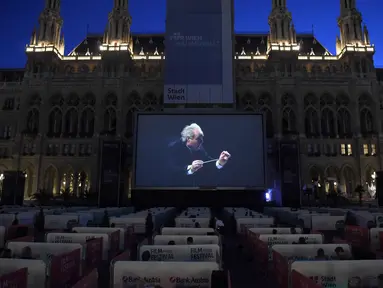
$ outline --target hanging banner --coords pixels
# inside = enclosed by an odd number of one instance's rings
[[[287,207],[293,207],[295,208],[300,207],[301,201],[300,169],[299,163],[300,163],[299,147],[299,143],[296,141],[289,142],[280,142],[280,158],[279,156],[280,163],[279,168],[280,166],[281,183],[282,201],[283,205]]]
[[[99,195],[99,207],[111,207],[118,206],[120,197],[119,193],[120,183],[120,176],[122,159],[122,145],[121,141],[103,141],[101,147],[101,153],[100,157],[101,161],[100,173],[101,179]]]
[[[221,103],[230,104],[234,103],[233,74],[233,63],[234,59],[233,48],[233,7],[232,0],[196,0],[192,1],[186,0],[167,0],[166,32],[165,39],[166,45],[164,104],[184,104],[189,103],[198,104]]]

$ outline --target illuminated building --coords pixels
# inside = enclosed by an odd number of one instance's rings
[[[67,188],[77,194],[80,186],[98,187],[99,148],[100,139],[121,139],[128,145],[128,155],[123,174],[128,184],[132,154],[133,112],[138,110],[153,111],[162,109],[163,79],[163,68],[165,56],[164,35],[134,34],[130,30],[132,20],[127,7],[127,0],[116,1],[113,10],[109,13],[107,26],[103,35],[89,35],[68,54],[64,55],[65,42],[61,30],[63,22],[60,16],[60,1],[47,0],[45,8],[40,15],[38,29],[33,31],[30,42],[26,48],[28,59],[24,70],[0,70],[1,81],[0,86],[1,112],[0,171],[22,169],[27,175],[25,195],[30,195],[39,189],[46,189],[56,194]],[[286,0],[273,1],[273,8],[269,18],[270,32],[266,34],[237,34],[235,38],[236,110],[263,111],[267,118],[267,127],[270,188],[276,176],[276,144],[280,139],[298,141],[300,147],[302,183],[310,184],[316,178],[328,190],[335,182],[344,192],[351,193],[359,183],[372,185],[374,172],[381,168],[380,140],[383,136],[381,109],[383,101],[382,70],[375,69],[373,61],[374,47],[370,42],[369,34],[355,5],[355,0],[340,1],[341,14],[338,20],[340,35],[336,40],[336,55],[332,55],[313,35],[297,34],[293,24],[293,18],[286,5]]]

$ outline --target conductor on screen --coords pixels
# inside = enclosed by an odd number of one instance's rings
[[[187,176],[194,175],[206,165],[215,165],[216,169],[222,169],[227,163],[231,156],[229,152],[225,151],[221,152],[218,158],[215,159],[209,155],[203,146],[204,140],[204,134],[200,126],[193,122],[192,124],[185,126],[181,133],[180,139],[172,142],[168,145],[170,150],[169,157],[170,165],[173,171],[179,174]]]

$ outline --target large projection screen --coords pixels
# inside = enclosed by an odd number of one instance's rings
[[[168,114],[138,113],[136,120],[133,187],[137,189],[188,189],[199,188],[240,189],[244,188],[255,189],[264,189],[266,184],[265,131],[264,118],[262,114],[198,114],[172,113]]]

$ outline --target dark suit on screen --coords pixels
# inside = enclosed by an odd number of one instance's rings
[[[184,185],[188,185],[197,186],[199,183],[202,177],[212,176],[213,169],[216,173],[223,167],[215,163],[209,163],[203,167],[198,171],[191,175],[188,174],[188,167],[193,161],[198,160],[206,161],[215,159],[209,155],[206,150],[202,147],[198,150],[192,150],[187,147],[186,144],[180,140],[173,141],[168,144],[167,165],[170,171],[171,172],[169,176],[171,177],[170,181],[176,183],[183,183]]]

